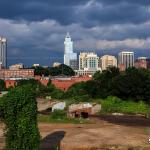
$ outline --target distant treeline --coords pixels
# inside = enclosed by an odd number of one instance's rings
[[[124,100],[129,99],[127,100],[140,101],[142,100],[148,103],[150,103],[150,70],[143,69],[129,68],[123,72],[120,72],[118,68],[112,67],[102,72],[99,71],[95,73],[92,80],[75,84],[68,89],[68,91],[64,92],[60,90],[55,88],[51,83],[49,80],[49,84],[46,88],[43,84],[42,86],[38,81],[30,80],[22,80],[18,82],[18,86],[23,85],[30,84],[36,86],[38,90],[37,95],[41,96],[51,96],[51,94],[53,98],[64,99],[73,99],[80,102],[81,101],[90,101],[90,99],[103,99],[108,97],[109,96],[115,96]],[[5,84],[3,80],[0,80],[0,90],[5,90]],[[53,75],[59,75],[62,66],[58,67],[59,72],[55,70],[57,68],[53,68],[55,71]],[[35,71],[37,72],[41,72],[39,68]],[[66,71],[67,73],[70,68],[67,67]],[[63,65],[64,69],[66,66]],[[73,76],[73,72],[70,70],[71,71]],[[40,73],[36,73],[39,74],[40,76]],[[69,75],[71,75],[70,72]]]
[[[32,67],[30,68],[35,70],[35,75],[40,75],[40,76],[44,75],[45,76],[50,76],[48,75],[53,76],[63,75],[61,74],[68,76],[74,76],[75,74],[74,70],[68,66],[63,64],[60,65],[56,67],[51,67],[45,68],[40,66],[36,67]]]
[[[128,99],[136,101],[140,101],[142,100],[150,103],[150,71],[145,69],[128,68],[125,72],[120,72],[118,68],[113,67],[101,72],[96,72],[94,76],[93,75],[93,80],[85,82],[78,83],[74,85],[65,93],[65,97],[71,98],[71,97],[80,101],[81,100],[86,100],[89,98],[101,98],[103,99],[109,96],[116,96],[122,99]]]

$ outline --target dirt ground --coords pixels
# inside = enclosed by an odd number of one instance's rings
[[[150,145],[148,142],[148,138],[149,140],[150,136],[145,133],[150,130],[150,119],[147,119],[143,117],[123,116],[102,116],[98,117],[92,117],[91,120],[95,123],[91,124],[84,124],[80,125],[68,124],[51,124],[39,123],[39,127],[42,138],[41,150],[57,150],[59,146],[62,150],[95,150],[99,149],[100,150],[104,149],[119,150],[134,150],[132,149],[139,150],[150,150]],[[0,150],[2,150],[4,146],[3,127],[1,123],[0,130]]]
[[[57,149],[57,145],[58,147],[60,146],[62,150],[88,150],[96,148],[99,149],[109,149],[108,147],[115,150],[120,149],[126,149],[134,147],[134,148],[139,149],[140,145],[141,149],[145,149],[150,150],[150,145],[148,142],[149,137],[150,139],[150,135],[146,135],[145,132],[149,130],[150,130],[150,119],[142,118],[144,117],[122,116],[101,116],[99,117],[92,117],[92,120],[96,123],[94,124],[73,125],[71,124],[39,124],[40,131],[43,138],[42,143],[41,149],[44,150],[53,150]]]

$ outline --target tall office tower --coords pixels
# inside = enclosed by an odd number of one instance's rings
[[[7,64],[7,39],[2,37],[0,37],[0,62],[1,68],[6,68]]]
[[[147,69],[148,68],[147,63],[147,58],[145,57],[138,57],[135,61],[135,67],[138,68],[143,68]]]
[[[101,57],[100,60],[100,65],[102,70],[105,70],[110,67],[117,67],[117,60],[115,56],[107,55],[105,55]]]
[[[79,59],[79,70],[86,70],[95,71],[100,70],[99,65],[99,57],[97,56],[98,55],[92,52],[84,53],[85,52],[81,53],[80,52]]]
[[[73,41],[72,41],[70,36],[68,32],[65,38],[64,45],[65,45],[64,60],[64,64],[71,67],[73,69],[78,69],[76,68],[77,66],[77,54],[73,52]]]
[[[133,67],[134,65],[134,52],[123,51],[119,53],[118,61],[119,61],[118,65],[120,66],[124,66],[124,69],[127,69],[129,67]]]

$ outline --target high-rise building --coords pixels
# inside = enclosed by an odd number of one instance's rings
[[[0,37],[0,64],[2,68],[6,68],[7,66],[7,39],[2,37]]]
[[[82,52],[84,53],[80,53],[79,58],[79,70],[96,70],[96,71],[100,69],[98,66],[99,66],[99,57],[97,56],[98,55],[92,52]]]
[[[73,52],[73,41],[72,41],[70,36],[68,32],[65,38],[64,45],[65,45],[64,60],[64,64],[68,66],[72,67],[72,69],[78,69],[76,68],[77,66],[77,54]]]
[[[134,65],[134,52],[124,51],[123,51],[119,53],[118,62],[118,66],[124,65],[125,70],[126,69],[130,67],[133,67]]]
[[[115,56],[107,55],[105,55],[101,57],[100,60],[100,65],[102,70],[106,70],[107,68],[115,66],[113,67],[117,67],[117,60]]]
[[[147,69],[147,58],[145,57],[138,57],[135,61],[135,67],[138,68],[143,68]]]
[[[97,56],[98,55],[92,52],[81,52],[79,56],[79,70],[76,71],[78,75],[85,75],[89,74],[92,75],[97,71],[102,69],[100,68],[99,67],[99,57]]]

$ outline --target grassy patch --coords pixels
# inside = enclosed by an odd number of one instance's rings
[[[150,130],[146,130],[145,129],[144,134],[149,135],[150,135]]]
[[[148,115],[149,117],[150,113],[150,106],[146,105],[144,102],[140,101],[141,102],[124,101],[116,97],[109,97],[106,99],[101,101],[102,107],[101,113],[117,113],[132,114],[139,114]]]
[[[66,112],[67,111],[61,110],[55,110],[54,112],[49,115],[38,115],[38,120],[39,122],[52,123],[66,123],[79,124],[90,123],[90,121],[80,118],[68,118]]]
[[[66,123],[70,124],[68,123],[75,124],[81,124],[92,123],[88,120],[75,118],[74,119],[64,118],[54,118],[50,115],[38,115],[38,122],[47,123]]]

